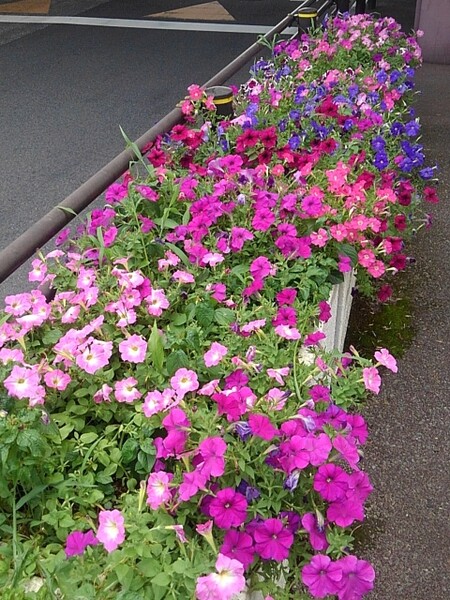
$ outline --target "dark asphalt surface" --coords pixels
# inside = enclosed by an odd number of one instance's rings
[[[4,176],[0,191],[2,206],[0,229],[2,247],[19,232],[78,185],[124,146],[118,132],[119,122],[132,137],[140,134],[171,108],[192,81],[203,82],[254,40],[246,36],[114,30],[88,30],[56,27],[37,32],[0,48],[0,81],[9,83],[0,98],[1,129],[0,162]],[[441,204],[429,206],[434,218],[433,228],[419,233],[407,250],[417,261],[404,275],[404,288],[412,299],[415,339],[399,362],[399,374],[384,373],[381,395],[371,398],[365,411],[370,433],[364,462],[375,488],[368,511],[368,520],[363,526],[361,555],[373,562],[377,573],[376,587],[369,600],[446,600],[450,599],[449,507],[450,337],[450,160],[448,149],[450,126],[448,103],[450,88],[450,66],[425,64],[417,75],[417,86],[422,92],[417,101],[428,165],[438,162]],[[414,23],[414,0],[378,1],[378,11],[394,16],[409,31]],[[115,1],[91,10],[103,17],[109,4],[117,11],[124,2]],[[264,0],[242,0],[248,5],[263,6]],[[43,182],[41,176],[42,164],[48,165]],[[214,52],[205,52],[205,47],[214,48]]]

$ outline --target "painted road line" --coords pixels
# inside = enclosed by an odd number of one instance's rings
[[[86,26],[127,28],[144,29],[207,32],[237,33],[248,34],[265,34],[273,28],[257,25],[247,25],[216,23],[190,22],[162,21],[119,19],[99,18],[95,18],[71,16],[62,17],[58,16],[38,16],[0,15],[0,23],[44,24],[47,25],[77,25]],[[297,28],[290,27],[284,30],[283,35],[291,35],[297,33]]]

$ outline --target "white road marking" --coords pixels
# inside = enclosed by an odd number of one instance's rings
[[[208,32],[238,33],[249,34],[259,34],[263,35],[272,29],[272,27],[256,25],[248,25],[194,22],[160,21],[101,18],[96,18],[72,16],[42,16],[0,15],[0,23],[44,24],[47,25],[72,25],[145,29]],[[297,32],[296,28],[291,27],[284,30],[283,35],[291,35]]]

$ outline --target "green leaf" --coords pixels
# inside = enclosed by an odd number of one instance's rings
[[[41,494],[41,492],[47,488],[48,486],[47,484],[44,484],[37,486],[34,488],[24,496],[20,498],[16,505],[16,510],[20,510],[24,505],[37,496]]]
[[[166,366],[169,376],[173,375],[179,368],[189,368],[189,358],[183,350],[177,350],[173,352],[167,357]]]
[[[150,578],[155,576],[160,572],[161,567],[158,561],[152,558],[147,558],[140,561],[137,566],[138,570],[146,577]]]
[[[62,335],[62,331],[56,328],[53,328],[45,333],[42,338],[42,344],[48,346],[52,346],[57,343],[60,338]]]
[[[355,247],[349,244],[339,244],[338,248],[340,253],[345,255],[352,259],[352,265],[356,265],[358,260],[358,256]]]
[[[164,572],[160,572],[152,579],[152,583],[159,586],[164,587],[165,587],[169,584],[171,580],[170,576],[166,573]]]
[[[210,326],[214,319],[215,313],[214,309],[208,303],[197,304],[195,313],[197,320],[199,324],[202,328],[206,328]]]
[[[153,325],[152,332],[150,336],[149,343],[149,348],[152,361],[155,367],[159,371],[161,371],[164,363],[164,349],[162,339],[155,320]]]
[[[119,582],[124,589],[129,589],[134,576],[133,569],[126,564],[118,564],[115,568],[115,572],[119,581]]]
[[[217,308],[214,312],[214,318],[216,322],[220,325],[224,325],[225,326],[230,324],[236,319],[234,311],[230,309],[226,308]]]
[[[138,448],[138,441],[132,438],[128,438],[125,442],[122,447],[122,461],[125,465],[129,463],[137,456]]]
[[[98,434],[95,432],[89,432],[82,434],[80,437],[80,441],[84,444],[90,444],[94,442],[98,437]]]

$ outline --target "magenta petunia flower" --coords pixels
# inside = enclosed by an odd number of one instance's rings
[[[289,557],[289,550],[294,541],[294,536],[290,529],[284,525],[283,521],[275,518],[271,518],[263,521],[257,525],[253,533],[253,537],[255,541],[255,551],[264,559],[281,562]]]
[[[286,305],[293,305],[297,296],[297,290],[293,288],[285,288],[276,294],[276,299],[277,303],[281,306]]]
[[[355,520],[360,521],[364,521],[364,511],[362,503],[354,494],[352,497],[339,500],[335,502],[331,502],[327,510],[327,519],[341,527],[349,527]]]
[[[228,529],[232,527],[237,527],[243,524],[247,515],[247,508],[248,504],[246,499],[243,495],[231,488],[226,488],[219,491],[216,496],[211,502],[209,506],[210,516],[213,518],[215,525],[222,529]]]
[[[364,560],[360,560],[355,556],[349,555],[339,559],[336,563],[342,568],[342,579],[340,583],[340,588],[337,593],[339,600],[359,600],[374,587],[375,572],[371,564]]]
[[[109,510],[101,511],[99,514],[99,525],[96,538],[104,545],[107,552],[112,552],[124,541],[125,535],[124,518],[119,510],[116,509],[111,511]]]
[[[197,493],[199,489],[204,489],[207,479],[206,475],[198,470],[187,472],[183,473],[183,479],[178,489],[179,498],[184,501],[187,501]]]
[[[226,556],[237,560],[242,563],[242,564],[246,570],[250,566],[254,559],[255,552],[252,537],[247,533],[236,530],[228,530],[225,534],[223,543],[219,551]]]
[[[313,487],[322,497],[324,499],[328,501],[334,501],[344,499],[349,486],[349,476],[340,466],[333,464],[326,464],[319,467],[314,477]]]
[[[260,414],[251,414],[249,417],[249,424],[251,431],[253,435],[261,438],[267,441],[271,441],[274,437],[278,435],[278,431],[276,427],[273,426],[270,420],[267,416]]]
[[[333,440],[333,446],[354,470],[358,469],[357,464],[359,462],[360,458],[354,439],[341,435],[337,435]]]
[[[203,475],[210,478],[210,476],[219,477],[225,472],[225,462],[224,455],[227,449],[227,445],[221,437],[211,437],[202,441],[199,445],[199,450],[202,461],[199,466]]]
[[[92,530],[88,530],[87,532],[75,531],[71,532],[66,538],[65,553],[67,558],[75,555],[79,555],[83,554],[85,550],[88,545],[97,545],[99,541],[95,536]]]
[[[320,526],[317,518],[315,514],[311,513],[307,513],[302,517],[301,521],[303,528],[308,532],[309,536],[309,540],[312,548],[317,551],[323,551],[327,549],[329,545],[325,533],[323,524]],[[323,523],[323,517],[322,520]]]
[[[307,586],[309,591],[314,598],[324,598],[330,595],[335,595],[339,590],[341,581],[343,576],[341,566],[336,562],[333,563],[329,557],[325,555],[319,554],[312,557],[311,561],[302,568],[302,581]]]

